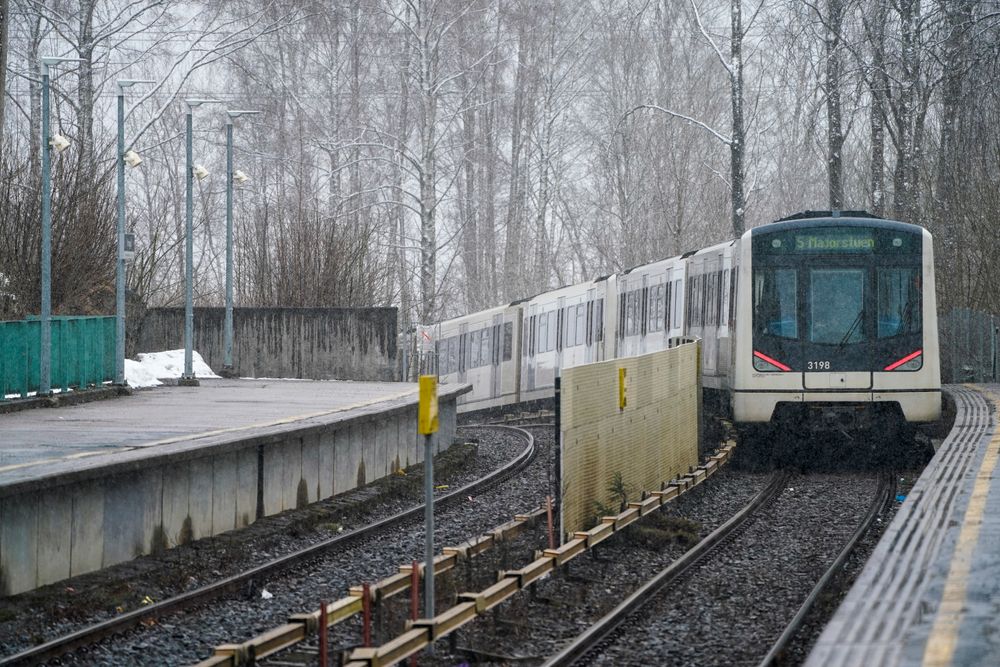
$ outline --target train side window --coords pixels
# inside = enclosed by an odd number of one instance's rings
[[[574,339],[574,345],[580,345],[586,343],[586,324],[587,304],[581,304],[576,305],[576,335]]]
[[[492,364],[494,358],[492,352],[493,343],[492,330],[491,326],[480,331],[481,339],[481,350],[480,361],[481,365],[488,365]]]
[[[682,279],[678,279],[674,281],[673,295],[674,308],[671,325],[675,328],[677,328],[681,326],[683,318],[683,310],[682,310],[684,301],[683,296],[683,292]]]
[[[535,354],[536,342],[536,316],[530,316],[530,322],[528,327],[530,343],[528,347],[528,352],[531,357]]]
[[[669,331],[671,327],[672,303],[672,288],[673,284],[671,282],[667,282],[665,286],[665,290],[664,329]]]
[[[458,337],[452,337],[448,339],[448,364],[450,373],[454,373],[458,372]]]
[[[513,322],[505,322],[503,326],[503,336],[502,361],[510,361],[512,358],[513,330]]]
[[[735,307],[737,296],[737,272],[735,268],[730,273],[729,279],[730,279],[729,320],[728,321],[731,327],[735,322]]]
[[[557,323],[557,311],[552,311],[548,313],[549,322],[548,327],[549,340],[548,343],[548,350],[554,350],[556,345]]]
[[[547,351],[548,331],[548,315],[543,313],[538,316],[538,337],[536,349],[538,353],[543,353]]]
[[[649,307],[649,291],[647,287],[643,287],[639,296],[639,300],[641,311],[640,334],[645,335],[648,331]]]
[[[728,311],[728,305],[732,298],[729,285],[729,269],[725,269],[722,273],[721,287],[722,291],[722,298],[720,302],[720,325],[728,325],[729,323],[727,315]]]
[[[723,325],[724,299],[725,291],[724,287],[723,270],[718,270],[715,275],[716,281],[716,302],[713,316],[715,320],[716,325]]]
[[[595,339],[598,343],[604,340],[603,317],[604,316],[603,309],[604,299],[602,298],[597,301],[595,308],[594,322],[595,330]]]

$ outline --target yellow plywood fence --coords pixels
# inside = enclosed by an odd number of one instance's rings
[[[658,490],[662,483],[687,472],[691,466],[697,465],[700,387],[698,368],[699,342],[693,342],[646,355],[567,368],[561,373],[560,433],[562,440],[562,486],[561,531],[566,536],[591,527],[603,508],[617,514],[622,499],[611,487],[626,491],[629,501],[638,500],[642,491]]]

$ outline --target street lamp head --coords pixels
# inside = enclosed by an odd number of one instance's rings
[[[70,146],[71,142],[64,136],[58,133],[57,133],[51,137],[49,142],[51,147],[56,149],[60,153]]]
[[[198,180],[202,180],[207,177],[210,173],[204,166],[200,165],[195,165],[193,169],[193,174]]]
[[[262,114],[262,111],[256,110],[233,110],[227,109],[227,113],[231,120],[239,117],[241,116]]]
[[[83,59],[77,58],[49,56],[44,56],[39,59],[45,68],[65,62],[83,62]]]
[[[139,166],[143,161],[141,157],[133,150],[128,150],[123,157],[125,163],[130,167],[134,168]]]
[[[246,173],[241,170],[236,170],[233,175],[233,179],[238,183],[242,185],[250,179]]]
[[[117,81],[117,85],[122,90],[137,84],[152,84],[157,82],[156,80],[146,79],[122,79]]]
[[[211,99],[205,98],[187,98],[184,100],[189,109],[200,106],[204,104],[209,104],[220,103],[220,100]]]

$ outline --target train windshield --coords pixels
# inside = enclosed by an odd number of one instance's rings
[[[754,238],[752,314],[755,370],[780,372],[817,370],[842,371],[881,370],[922,347],[921,258],[921,238],[916,234],[867,227],[823,228],[785,230],[778,234],[760,234]],[[903,370],[919,368],[919,361],[907,365]]]

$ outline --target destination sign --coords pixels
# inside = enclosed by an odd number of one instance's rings
[[[876,243],[872,233],[860,230],[856,232],[849,232],[828,233],[816,232],[795,234],[795,250],[801,252],[870,252],[874,250]]]

